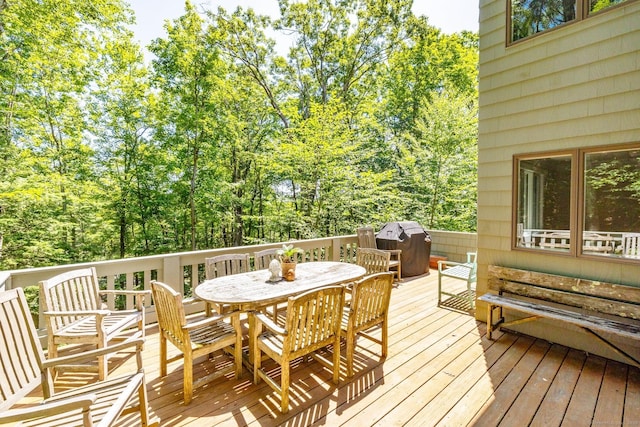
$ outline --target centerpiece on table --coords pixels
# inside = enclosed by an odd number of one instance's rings
[[[293,281],[295,278],[295,270],[297,262],[297,254],[305,252],[301,248],[292,246],[294,244],[288,245],[284,244],[282,249],[278,249],[277,253],[280,259],[282,271],[282,276],[285,280],[289,281]]]

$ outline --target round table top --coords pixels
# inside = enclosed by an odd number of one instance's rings
[[[284,301],[290,296],[296,295],[307,291],[326,286],[346,283],[361,279],[367,271],[363,267],[353,264],[341,262],[329,262],[321,261],[300,263],[296,267],[296,277],[294,281],[281,280],[276,282],[270,282],[271,273],[267,270],[261,270],[224,276],[204,281],[195,288],[194,292],[197,297],[208,302],[223,304],[239,305],[245,309],[267,305],[274,302]]]

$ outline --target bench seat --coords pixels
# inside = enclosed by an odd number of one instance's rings
[[[563,321],[591,330],[596,330],[613,334],[627,338],[634,339],[640,339],[640,323],[634,323],[614,320],[593,314],[582,312],[578,312],[549,305],[536,303],[504,295],[484,294],[477,299],[487,303],[492,307],[500,306],[535,316],[548,318]],[[487,333],[490,339],[492,333],[488,330]]]

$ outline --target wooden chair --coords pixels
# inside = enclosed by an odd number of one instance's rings
[[[344,308],[340,335],[346,339],[346,356],[347,376],[353,376],[353,363],[356,340],[359,335],[381,345],[381,357],[386,359],[388,346],[388,313],[394,274],[390,272],[383,272],[370,275],[354,283],[350,305]],[[381,332],[381,340],[366,332],[376,326],[380,326]]]
[[[458,279],[466,282],[466,294],[471,310],[475,307],[474,295],[476,280],[476,272],[477,268],[476,257],[476,252],[469,252],[467,255],[467,263],[461,263],[442,260],[438,261],[438,306],[442,301],[442,295],[445,295],[456,298],[461,298],[460,294],[451,292],[444,291],[442,281],[443,277]]]
[[[279,248],[273,248],[254,252],[254,260],[255,270],[259,270],[268,269],[270,262],[275,259],[278,259],[278,253]],[[272,307],[272,317],[274,321],[277,321],[278,309],[279,311],[278,304],[274,304]]]
[[[361,227],[357,229],[358,243],[358,248],[369,248],[378,249],[374,232],[373,227],[367,226],[365,227]],[[389,250],[381,249],[390,253],[390,270],[395,270],[398,282],[401,280],[401,255],[402,251],[397,249],[395,250]]]
[[[160,332],[160,377],[166,376],[168,363],[183,359],[184,378],[183,383],[183,397],[185,405],[191,402],[194,388],[202,384],[207,383],[231,371],[235,373],[236,379],[240,377],[242,370],[242,338],[238,316],[238,312],[210,316],[202,320],[187,322],[183,306],[182,295],[163,283],[153,280],[151,284]],[[193,374],[193,366],[195,359],[233,345],[233,352],[234,364],[226,369],[221,369],[194,381]],[[167,355],[167,341],[171,342],[181,353],[169,359]],[[230,317],[230,324],[223,320]]]
[[[66,426],[93,425],[108,426],[115,425],[120,415],[136,412],[140,412],[140,426],[150,426],[147,402],[147,395],[140,351],[144,340],[139,333],[125,341],[115,345],[64,357],[46,359],[22,289],[18,288],[0,293],[0,386],[0,425],[19,422],[19,425],[45,425]],[[92,360],[105,353],[121,351],[131,347],[136,347],[137,372],[124,376],[103,381],[54,394],[52,369],[62,363],[78,363],[87,359]],[[35,405],[25,406],[21,400],[41,385],[45,400]],[[19,402],[20,407],[11,410]]]
[[[59,345],[72,344],[91,344],[103,349],[111,340],[121,340],[126,338],[126,333],[135,328],[144,337],[145,316],[144,303],[145,297],[150,295],[150,291],[115,291],[100,290],[95,268],[91,267],[62,273],[39,283],[41,301],[48,330],[48,357],[57,358]],[[135,310],[109,310],[104,308],[101,297],[108,294],[115,295],[120,294],[135,297]],[[99,380],[105,380],[108,372],[108,354],[103,354],[98,357],[98,365],[78,365],[58,366],[59,370],[76,370],[98,372]]]
[[[289,409],[290,361],[302,356],[311,355],[322,364],[333,371],[333,381],[336,385],[339,381],[340,361],[340,325],[345,289],[341,286],[331,286],[304,293],[288,299],[285,327],[278,326],[266,315],[259,313],[255,314],[255,325],[251,341],[254,346],[254,383],[258,384],[261,378],[281,396],[281,412],[286,413]],[[281,381],[278,385],[261,366],[263,353],[281,366]],[[328,345],[333,345],[333,362],[314,352]],[[267,331],[261,335],[262,326],[266,327]]]
[[[273,259],[278,259],[278,255],[277,252],[280,248],[270,248],[272,249],[267,249],[259,251],[254,252],[254,258],[255,270],[260,270],[268,268],[270,263]]]
[[[366,268],[366,274],[369,275],[376,273],[386,272],[390,272],[390,253],[387,251],[369,248],[357,248],[356,257],[356,264]]]
[[[250,258],[248,253],[243,254],[228,254],[205,258],[205,277],[207,280],[219,277],[250,271]],[[225,312],[232,311],[233,307],[226,305],[218,305],[215,310],[221,314]],[[211,316],[211,305],[206,303],[206,312],[207,316]]]

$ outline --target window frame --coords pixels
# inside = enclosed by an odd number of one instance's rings
[[[623,0],[619,3],[605,8],[599,11],[591,13],[590,10],[590,0],[576,0],[576,16],[574,20],[563,23],[549,29],[543,30],[528,36],[516,40],[512,40],[513,35],[512,22],[512,4],[513,0],[506,0],[506,46],[510,46],[518,44],[522,42],[564,27],[607,12],[640,0]]]
[[[640,142],[620,144],[529,153],[520,153],[512,155],[512,202],[511,209],[512,213],[511,224],[511,250],[517,251],[530,252],[538,254],[593,260],[605,262],[617,262],[638,264],[640,259],[621,256],[607,256],[588,253],[584,252],[585,205],[584,207],[586,185],[584,177],[586,158],[587,154],[614,152],[640,149]],[[529,247],[518,245],[518,221],[520,174],[520,161],[565,156],[569,156],[571,160],[571,180],[569,209],[570,213],[569,224],[569,238],[570,246],[568,251],[554,251],[533,246]]]

